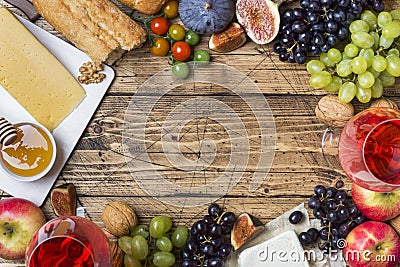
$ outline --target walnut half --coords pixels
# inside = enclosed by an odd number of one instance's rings
[[[354,110],[353,106],[349,103],[345,104],[340,102],[336,95],[328,95],[321,98],[317,105],[315,109],[315,113],[318,119],[322,122],[329,126],[334,127],[344,127],[349,120],[354,116]]]
[[[99,83],[103,81],[105,79],[106,75],[103,73],[98,73],[103,70],[103,66],[101,64],[99,65],[94,64],[96,63],[90,62],[85,62],[79,69],[79,71],[81,75],[78,76],[78,81],[83,84]]]

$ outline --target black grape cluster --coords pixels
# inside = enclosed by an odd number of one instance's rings
[[[274,52],[278,54],[281,61],[286,61],[302,64],[306,62],[307,54],[318,55],[322,52],[326,52],[331,48],[338,44],[340,41],[348,39],[349,33],[349,26],[354,19],[359,19],[362,11],[369,6],[376,12],[380,12],[384,10],[384,5],[382,0],[300,0],[300,8],[286,9],[282,15],[282,22],[279,37],[279,42],[275,43],[273,48]]]
[[[317,185],[314,189],[314,194],[309,200],[308,205],[313,211],[315,218],[319,219],[321,224],[321,228],[319,231],[314,228],[309,229],[307,232],[303,232],[299,234],[299,239],[302,245],[306,246],[310,245],[318,240],[321,240],[319,246],[321,250],[327,253],[332,250],[336,250],[344,248],[339,244],[340,240],[345,239],[348,233],[356,226],[366,221],[366,217],[361,213],[348,197],[346,191],[335,187],[326,187],[322,185]]]
[[[231,212],[223,212],[222,208],[217,204],[213,203],[208,208],[208,214],[198,221],[193,224],[190,231],[190,235],[185,246],[181,251],[182,263],[182,267],[197,267],[201,266],[214,267],[224,267],[224,259],[232,253],[233,249],[229,238],[235,222],[236,218],[235,214]]]

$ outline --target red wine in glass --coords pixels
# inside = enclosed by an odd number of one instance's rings
[[[342,131],[339,141],[339,159],[342,167],[346,174],[352,181],[365,188],[373,191],[382,192],[390,192],[400,188],[400,111],[388,108],[370,108],[359,113],[352,118],[346,125]]]
[[[400,184],[400,119],[395,119],[382,122],[373,128],[366,137],[363,149],[364,160],[367,167],[372,174],[380,180],[386,183],[393,184]]]
[[[26,252],[26,267],[106,267],[111,267],[111,253],[107,238],[105,234],[96,224],[85,218],[74,216],[63,216],[49,221],[37,231],[30,242]]]
[[[92,248],[89,242],[85,244],[77,239],[72,235],[68,236],[58,236],[48,239],[39,245],[35,250],[31,256],[29,266],[32,267],[40,267],[47,266],[62,267],[73,266],[90,267],[94,267],[94,262],[92,252]]]

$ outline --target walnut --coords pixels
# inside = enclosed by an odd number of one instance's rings
[[[107,230],[112,234],[116,236],[122,236],[129,235],[134,228],[137,224],[138,220],[134,210],[125,203],[120,201],[116,201],[108,204],[105,207],[102,214],[102,220]]]
[[[315,109],[315,113],[318,119],[323,122],[329,126],[334,127],[344,127],[349,120],[354,116],[354,110],[353,106],[349,103],[345,104],[340,102],[336,95],[328,95],[321,98],[317,105]]]
[[[103,66],[101,64],[99,65],[94,64],[96,63],[90,62],[86,62],[79,68],[80,76],[78,76],[78,81],[83,84],[99,83],[103,81],[106,76],[104,73],[98,73],[103,70]]]
[[[385,98],[381,98],[376,100],[371,104],[370,108],[377,107],[386,107],[396,109],[398,109],[398,105],[393,101],[389,99]]]

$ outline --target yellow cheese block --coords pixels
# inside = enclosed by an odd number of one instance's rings
[[[0,10],[0,85],[12,96],[41,124],[51,131],[59,125],[77,106],[84,98],[86,94],[83,88],[56,58],[40,43],[10,11],[3,6]]]

